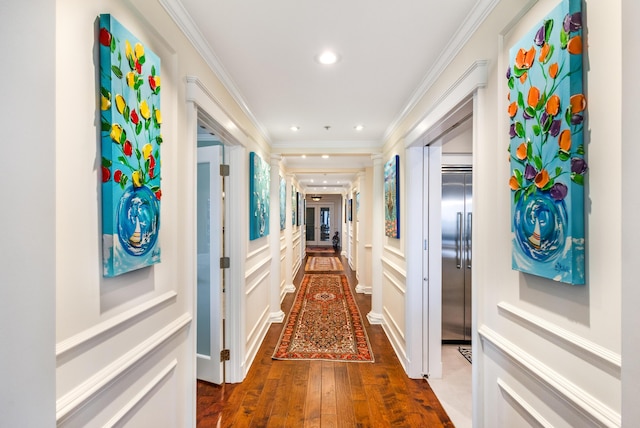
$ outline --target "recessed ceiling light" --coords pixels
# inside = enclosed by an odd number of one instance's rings
[[[334,52],[328,50],[323,52],[319,55],[316,58],[319,63],[326,65],[331,65],[336,63],[339,59],[338,55]]]
[[[304,154],[300,156],[302,157],[301,158],[305,159],[306,157],[306,155]]]
[[[323,184],[326,184],[328,182],[325,180],[324,179]]]
[[[362,131],[364,128],[364,126],[362,125],[357,125],[353,128],[357,131]]]
[[[329,157],[329,155],[322,155],[323,160],[324,159],[328,159]]]
[[[300,130],[300,127],[298,126],[292,126],[290,127],[291,131],[297,132],[296,131]]]

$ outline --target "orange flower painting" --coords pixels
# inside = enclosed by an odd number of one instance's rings
[[[515,270],[573,284],[585,284],[584,259],[585,240],[584,225],[584,176],[587,170],[583,140],[585,110],[588,103],[583,93],[582,62],[583,45],[582,38],[583,25],[580,0],[564,0],[538,25],[513,46],[509,52],[510,64],[506,74],[510,103],[508,107],[510,145],[509,149],[511,172],[508,183],[511,194],[513,244],[512,265]]]

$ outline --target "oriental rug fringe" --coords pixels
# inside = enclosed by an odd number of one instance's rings
[[[309,272],[310,271],[314,272],[327,271],[343,271],[344,269],[342,264],[338,257],[308,257],[305,267],[305,271]]]
[[[278,360],[312,360],[373,362],[374,358],[362,318],[345,275],[331,274],[308,274],[304,276],[272,358]]]

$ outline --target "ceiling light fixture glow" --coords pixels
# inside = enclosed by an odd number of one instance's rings
[[[357,131],[362,131],[364,128],[364,126],[362,125],[357,125],[353,128]]]
[[[322,155],[323,160],[324,159],[328,159],[329,157],[329,155]]]
[[[298,126],[292,126],[290,127],[291,131],[297,132],[296,131],[300,130],[300,127]]]
[[[317,61],[320,63],[324,65],[331,65],[337,63],[339,59],[338,55],[334,52],[328,50],[321,53],[321,54],[317,56]]]

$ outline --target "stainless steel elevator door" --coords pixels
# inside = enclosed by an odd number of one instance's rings
[[[442,340],[451,342],[456,341],[471,341],[471,238],[472,216],[472,176],[468,169],[460,171],[450,172],[443,172],[442,181]]]

